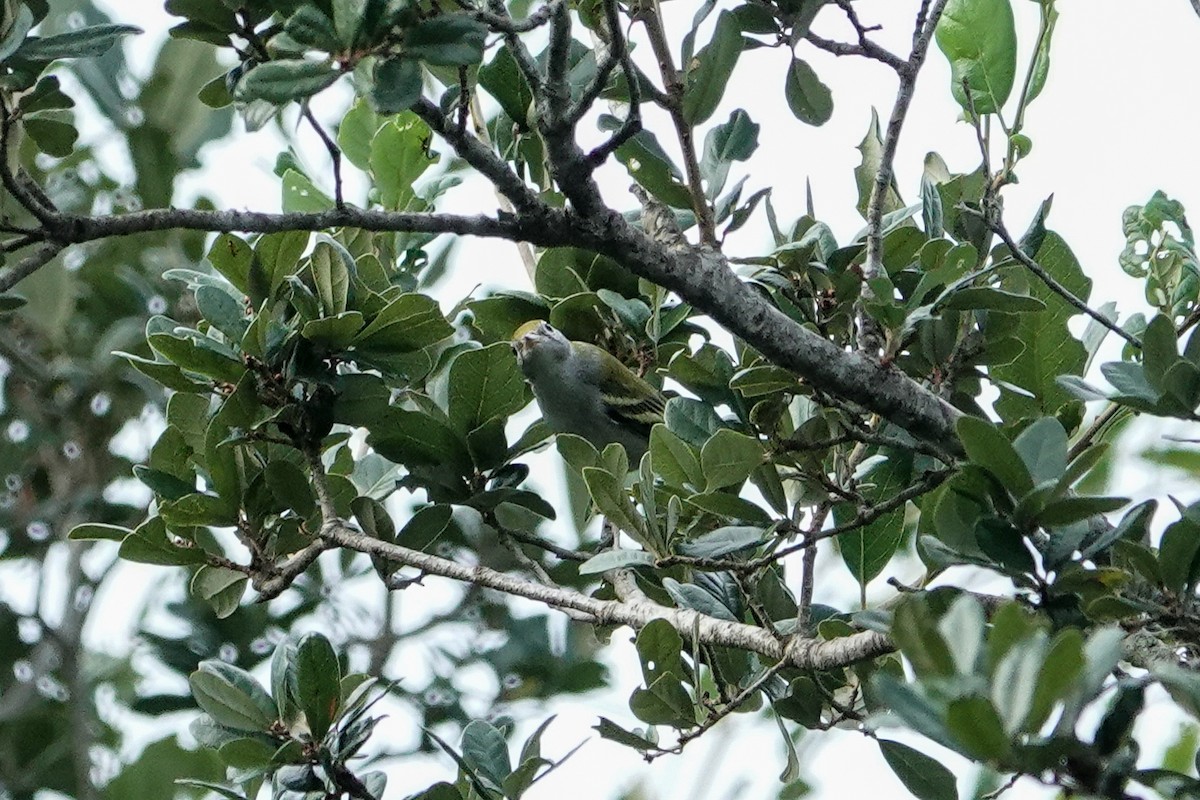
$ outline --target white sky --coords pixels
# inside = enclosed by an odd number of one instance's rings
[[[1120,213],[1160,189],[1189,208],[1193,225],[1200,221],[1200,109],[1194,84],[1200,69],[1200,23],[1186,0],[1061,0],[1049,82],[1025,118],[1034,149],[1019,170],[1021,183],[1005,190],[1008,226],[1022,232],[1037,205],[1052,192],[1056,197],[1048,225],[1063,235],[1095,283],[1092,305],[1115,299],[1123,315],[1144,309],[1140,284],[1123,275],[1115,259],[1123,246]],[[743,106],[762,127],[744,196],[768,184],[782,225],[803,214],[805,179],[812,181],[816,212],[844,242],[861,228],[852,169],[860,162],[857,150],[874,106],[886,122],[897,81],[888,69],[874,62],[829,56],[805,45],[798,51],[833,89],[835,112],[828,125],[812,129],[791,118],[782,97],[786,51],[761,49],[745,53],[712,123],[724,121],[732,109]],[[548,733],[548,756],[564,752],[584,737],[593,739],[574,759],[526,795],[532,800],[566,797],[601,800],[644,781],[659,800],[707,800],[774,797],[784,758],[774,726],[735,716],[676,756],[646,767],[632,751],[596,739],[590,728],[600,713],[626,725],[636,724],[624,701],[640,678],[635,654],[618,633],[610,650],[615,688],[611,692],[554,705],[559,717]],[[909,203],[916,200],[925,152],[936,149],[954,171],[968,172],[979,162],[975,138],[950,97],[948,64],[935,47],[921,78],[898,151],[896,170],[901,193]],[[281,190],[270,170],[280,142],[270,134],[248,135],[238,129],[227,141],[204,150],[205,169],[183,182],[184,194],[203,191],[232,207],[276,211]],[[819,797],[905,797],[870,740],[848,731],[807,739],[801,753],[803,777],[820,788]],[[515,248],[502,242],[466,239],[457,253],[457,274],[438,290],[446,308],[480,282],[490,287],[529,288]],[[143,74],[168,23],[159,0],[107,0],[115,20],[142,25],[149,33],[129,44],[129,57]],[[916,2],[860,0],[854,4],[865,23],[885,26],[878,40],[905,56]],[[431,759],[391,771],[390,797],[397,797],[454,774],[448,759]],[[750,256],[770,247],[762,212],[728,242],[729,253]],[[454,193],[443,211],[495,211],[495,199],[488,188],[471,182]],[[1134,463],[1122,482],[1124,494],[1162,493],[1161,475]],[[606,198],[619,208],[633,208],[628,176],[617,166],[603,175]],[[1015,0],[1023,64],[1036,32],[1037,3]],[[1156,742],[1173,735],[1175,719],[1164,713],[1145,723],[1147,759],[1158,757]],[[676,0],[665,5],[669,30],[676,39],[684,32],[698,3]],[[415,735],[410,721],[396,716],[379,731],[402,742]],[[836,10],[826,10],[816,28],[826,36],[847,36]],[[129,567],[127,586],[158,581],[162,568]],[[822,599],[849,606],[854,594],[840,577]],[[676,148],[661,115],[648,114],[647,123],[671,152]],[[316,175],[324,153],[302,132],[302,150]],[[1007,793],[1009,798],[1042,797],[1045,792],[1026,780]],[[127,607],[130,597],[112,590],[99,599],[105,608]],[[542,455],[535,475],[557,475],[552,456]],[[826,575],[844,574],[834,555],[823,555]],[[964,779],[974,773],[959,760],[946,760]],[[99,642],[120,631],[89,631]],[[402,654],[403,670],[424,668]],[[405,605],[421,604],[421,595],[405,593]],[[714,12],[697,43],[704,43],[715,17]],[[318,107],[335,119],[336,103]],[[730,185],[743,173],[740,165],[731,172]],[[561,492],[550,480],[546,492]]]

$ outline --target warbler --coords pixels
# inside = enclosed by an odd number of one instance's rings
[[[615,442],[624,446],[632,466],[636,466],[646,451],[652,425],[663,420],[665,401],[663,394],[634,373],[608,352],[594,344],[567,340],[565,335],[544,321],[535,320],[522,325],[513,335],[513,345],[521,369],[531,386],[544,418],[555,432],[579,435],[600,449]]]

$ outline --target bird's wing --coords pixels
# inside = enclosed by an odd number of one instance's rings
[[[663,422],[665,409],[665,399],[661,393],[645,381],[634,375],[626,378],[632,377],[637,382],[633,386],[621,385],[609,381],[603,382],[600,387],[603,405],[606,414],[617,423],[632,428],[648,438],[652,425]]]

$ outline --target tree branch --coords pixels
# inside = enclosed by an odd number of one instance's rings
[[[1142,340],[1118,326],[1111,320],[1093,309],[1063,285],[1035,260],[1025,253],[1014,239],[1001,219],[971,211],[985,222],[993,233],[995,233],[1008,248],[1012,257],[1041,280],[1050,290],[1057,294],[1070,305],[1119,336],[1138,349],[1142,348]]]
[[[63,249],[63,245],[55,243],[43,243],[35,250],[16,264],[0,273],[0,293],[6,292],[23,279],[39,269],[53,259]]]
[[[615,212],[607,211],[601,218],[576,221],[583,245],[613,258],[637,274],[672,291],[762,353],[774,363],[796,372],[817,388],[856,403],[875,412],[919,438],[932,441],[953,455],[962,451],[953,426],[962,413],[893,367],[844,349],[796,323],[735,275],[721,254],[693,249],[668,248],[655,242]]]
[[[713,212],[705,195],[690,126],[683,115],[682,101],[685,85],[674,65],[670,47],[656,3],[643,3],[637,17],[645,25],[659,68],[668,102],[667,106],[681,149],[688,186],[697,220],[701,243],[716,248],[717,242]]]
[[[888,636],[869,631],[828,641],[798,637],[782,643],[767,629],[710,617],[689,609],[669,608],[643,596],[621,601],[600,600],[571,589],[552,587],[480,566],[470,566],[370,537],[341,524],[328,526],[324,536],[327,542],[359,552],[376,555],[430,574],[480,586],[535,601],[560,610],[571,610],[589,615],[600,625],[627,625],[639,629],[657,619],[664,619],[684,638],[690,640],[694,634],[704,643],[733,647],[754,652],[774,661],[783,661],[800,669],[827,669],[844,666],[895,650]]]
[[[880,273],[882,266],[882,225],[883,207],[887,192],[894,180],[894,159],[901,131],[913,97],[916,82],[925,59],[936,27],[948,0],[936,0],[928,10],[928,15],[914,39],[913,47],[907,60],[897,71],[900,83],[887,127],[881,154],[881,162],[877,170],[867,210],[867,223],[866,262],[864,266],[864,277],[869,279]]]

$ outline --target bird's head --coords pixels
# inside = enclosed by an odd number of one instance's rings
[[[512,343],[520,365],[527,375],[558,362],[566,360],[571,355],[571,344],[565,335],[544,321],[534,320],[523,324],[513,335]]]

